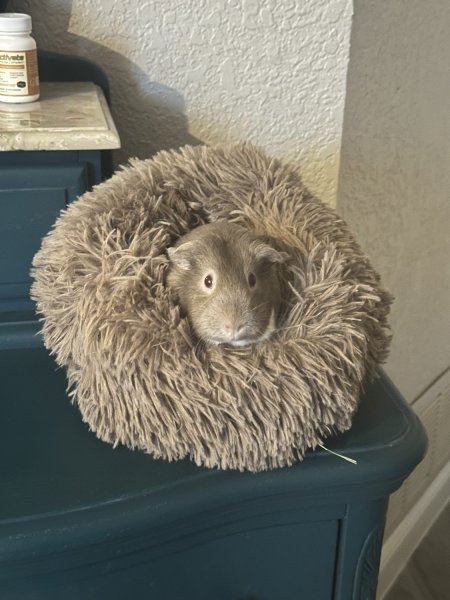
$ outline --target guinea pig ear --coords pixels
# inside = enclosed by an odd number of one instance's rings
[[[283,263],[288,256],[286,253],[280,252],[275,249],[269,245],[262,242],[253,242],[252,246],[252,250],[254,254],[255,258],[258,262],[279,263]]]
[[[186,242],[177,247],[171,247],[167,249],[167,251],[170,261],[176,266],[184,270],[190,269],[193,265],[195,257],[195,242]]]

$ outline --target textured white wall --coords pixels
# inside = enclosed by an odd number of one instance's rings
[[[408,400],[413,401],[441,374],[450,366],[450,72],[450,2],[446,0],[394,0],[378,2],[371,0],[355,0],[341,162],[338,209],[348,221],[381,273],[386,284],[396,297],[392,317],[394,335],[393,346],[387,370]]]
[[[93,59],[105,69],[112,84],[114,116],[123,141],[123,151],[117,156],[120,162],[131,156],[147,157],[160,148],[174,147],[197,140],[207,143],[227,141],[250,140],[300,167],[305,182],[323,199],[335,204],[352,11],[352,0],[155,0],[117,0],[93,2],[89,0],[13,0],[7,8],[32,14],[35,38],[41,48],[66,53],[74,53]]]

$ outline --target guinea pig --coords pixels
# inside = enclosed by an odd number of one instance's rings
[[[235,224],[220,222],[197,227],[182,237],[167,252],[171,262],[166,282],[175,292],[180,305],[186,313],[197,336],[207,342],[214,344],[226,343],[235,346],[244,346],[265,340],[276,330],[278,314],[281,302],[281,289],[279,275],[279,265],[285,260],[285,255],[274,248],[263,238]]]

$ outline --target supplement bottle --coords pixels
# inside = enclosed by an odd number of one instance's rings
[[[31,102],[39,99],[39,85],[36,42],[31,36],[32,24],[30,15],[18,13],[0,13],[0,102],[18,103]]]

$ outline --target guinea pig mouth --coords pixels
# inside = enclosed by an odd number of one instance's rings
[[[238,347],[250,345],[255,343],[260,340],[260,336],[249,337],[248,335],[245,337],[235,337],[224,335],[219,335],[215,337],[204,340],[216,345],[223,344],[230,345]]]
[[[222,332],[221,335],[216,338],[209,340],[211,343],[218,344],[227,344],[236,347],[242,347],[258,343],[264,341],[269,338],[276,328],[275,323],[275,312],[273,308],[266,330],[261,333],[254,333],[249,331],[249,327],[244,327],[236,332]]]
[[[249,339],[233,340],[226,342],[222,342],[228,344],[234,347],[242,347],[254,344],[260,341],[262,339],[260,338],[256,338],[252,339]]]

